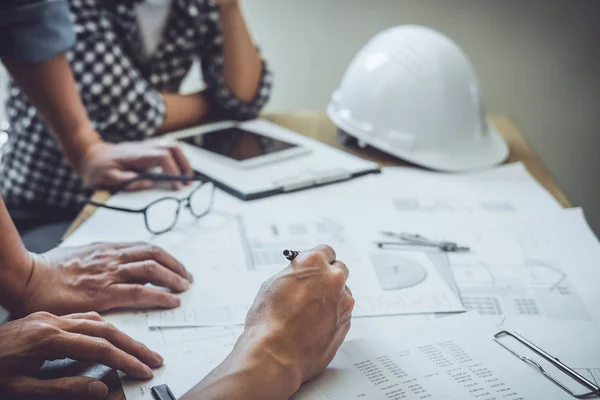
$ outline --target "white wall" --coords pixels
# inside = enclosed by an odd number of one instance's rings
[[[422,24],[438,29],[457,41],[471,57],[480,76],[486,96],[488,111],[509,114],[517,123],[526,137],[547,164],[572,202],[585,207],[588,218],[596,230],[600,232],[600,209],[597,205],[600,192],[600,180],[595,177],[600,165],[598,151],[600,140],[600,1],[594,0],[244,0],[245,9],[253,32],[276,74],[274,95],[269,107],[269,111],[285,111],[301,109],[323,110],[347,65],[361,46],[374,34],[388,27],[400,24]]]

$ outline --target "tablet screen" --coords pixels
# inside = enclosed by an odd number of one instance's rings
[[[201,148],[238,161],[243,161],[297,147],[297,145],[238,128],[229,128],[180,139],[181,141],[193,146]]]

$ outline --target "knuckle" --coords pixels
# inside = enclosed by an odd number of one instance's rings
[[[348,309],[353,310],[355,306],[355,301],[354,297],[350,296],[347,296]]]
[[[317,246],[316,250],[317,250],[325,254],[333,254],[334,258],[336,255],[335,251],[331,246],[324,244],[320,244],[322,245]]]
[[[142,267],[143,272],[146,277],[154,277],[158,272],[158,265],[155,261],[149,260],[143,263],[141,269]]]
[[[160,257],[163,253],[163,250],[159,246],[150,244],[152,245],[149,245],[149,251],[150,255],[154,258]]]
[[[112,335],[117,332],[117,331],[116,327],[112,324],[106,321],[104,321],[99,324],[99,329],[104,332],[108,335]]]
[[[43,311],[41,312],[37,312],[33,314],[30,315],[30,318],[35,320],[44,321],[50,321],[56,318],[54,315],[48,312]]]
[[[102,321],[103,321],[103,319],[98,312],[93,311],[91,312],[86,313],[87,316],[95,320]]]
[[[117,250],[115,250],[115,258],[118,260],[123,261],[127,259],[129,254],[130,248],[121,248]]]
[[[34,330],[32,335],[35,340],[43,341],[44,340],[51,340],[57,335],[61,333],[61,329],[51,324],[44,322],[39,322],[33,325]]]
[[[103,338],[94,338],[96,347],[102,352],[105,353],[112,353],[114,349],[113,345],[107,340]]]
[[[331,273],[330,273],[333,284],[337,286],[344,286],[346,282],[346,276],[345,272],[341,269],[337,268],[333,269],[332,269]]]
[[[81,386],[79,382],[73,380],[65,379],[67,380],[62,380],[58,382],[55,388],[58,393],[65,394],[70,394],[81,390]]]
[[[305,263],[307,266],[314,267],[321,266],[325,264],[322,254],[316,251],[312,251],[308,253],[304,259]]]
[[[143,294],[144,289],[143,286],[139,285],[133,285],[130,290],[130,295],[133,300],[136,301],[140,300]]]

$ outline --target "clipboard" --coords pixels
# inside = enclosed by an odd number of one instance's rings
[[[347,181],[367,175],[381,173],[381,169],[373,169],[346,175],[341,175],[322,181],[316,180],[307,180],[287,185],[283,185],[270,190],[249,193],[245,193],[226,183],[218,180],[205,173],[195,170],[196,175],[204,180],[212,182],[216,187],[237,198],[244,201],[248,201],[257,200],[278,195],[297,192],[325,186],[333,184]]]
[[[536,368],[547,379],[574,398],[581,399],[600,398],[600,387],[583,376],[560,360],[516,332],[502,331],[494,335],[494,341],[522,361]],[[541,364],[530,357],[526,356],[519,352],[512,346],[505,344],[509,339],[525,347],[552,365],[580,386],[587,389],[589,392],[577,393],[568,387],[558,379],[546,371]]]
[[[208,156],[184,142],[180,142],[181,147],[197,175],[205,180],[213,182],[216,187],[244,201],[250,201],[287,193],[296,192],[350,180],[370,174],[380,173],[381,169],[377,163],[366,160],[330,146],[265,120],[258,119],[241,123],[229,121],[201,126],[170,134],[168,137],[176,140],[195,135],[199,135],[232,126],[291,143],[310,149],[307,154],[251,168],[242,168],[224,163],[217,158]]]

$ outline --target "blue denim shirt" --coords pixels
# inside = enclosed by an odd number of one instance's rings
[[[0,0],[0,58],[14,61],[37,62],[49,59],[70,49],[74,44],[75,36],[67,0]]]

